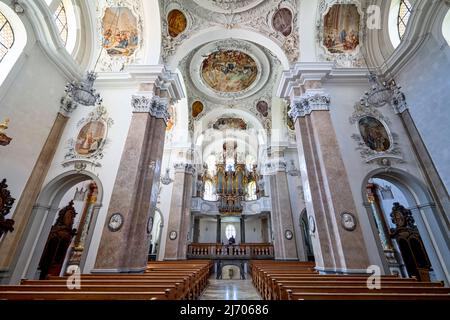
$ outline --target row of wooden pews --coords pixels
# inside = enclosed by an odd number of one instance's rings
[[[81,274],[80,288],[73,288],[76,283],[72,281],[74,277],[51,277],[47,280],[22,280],[21,285],[15,286],[0,286],[0,300],[190,300],[197,299],[205,288],[213,265],[211,261],[185,261],[155,262],[149,263],[145,273],[137,274]]]
[[[415,279],[406,279],[389,275],[381,276],[380,289],[370,289],[367,284],[369,275],[321,275],[314,268],[314,263],[303,262],[260,261],[250,261],[249,267],[253,283],[264,300],[270,300],[450,300],[450,288],[444,287],[443,283],[420,282]]]

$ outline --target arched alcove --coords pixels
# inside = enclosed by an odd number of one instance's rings
[[[93,173],[86,171],[80,172],[74,171],[70,171],[57,176],[44,187],[39,195],[33,210],[32,215],[33,219],[29,223],[27,236],[15,267],[11,282],[16,284],[21,278],[34,279],[37,275],[37,271],[42,254],[52,226],[59,211],[61,202],[69,190],[82,182],[89,181],[93,181],[97,186],[97,195],[96,202],[93,206],[88,232],[86,238],[80,264],[80,268],[82,272],[87,273],[91,270],[84,270],[89,251],[89,247],[93,234],[99,210],[102,206],[103,194],[103,187],[99,178]]]
[[[367,187],[371,179],[380,179],[389,182],[399,190],[404,198],[401,204],[406,208],[410,209],[430,260],[436,280],[444,281],[449,284],[450,279],[448,267],[448,260],[450,257],[448,231],[446,225],[437,209],[429,192],[424,183],[414,176],[407,172],[394,168],[390,168],[389,170],[379,169],[373,171],[367,175],[363,182],[362,190],[363,194],[363,199],[367,199]],[[377,226],[373,212],[370,208],[367,208],[367,213],[371,221],[373,226]],[[372,229],[377,239],[382,240],[377,229]],[[380,246],[380,256],[384,257],[384,253]]]

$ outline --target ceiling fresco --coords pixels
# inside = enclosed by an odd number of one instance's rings
[[[254,83],[257,78],[258,72],[258,68],[254,59],[245,53],[234,50],[221,50],[212,53],[203,61],[201,69],[201,78],[210,88],[216,91],[227,93],[233,93],[240,92],[249,88]]]

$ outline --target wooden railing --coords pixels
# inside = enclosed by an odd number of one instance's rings
[[[262,244],[245,243],[237,245],[226,245],[211,243],[196,243],[188,245],[187,258],[190,259],[257,259],[274,259],[274,252],[273,245],[268,243]]]

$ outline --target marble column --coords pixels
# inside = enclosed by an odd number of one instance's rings
[[[31,173],[20,197],[17,202],[13,218],[15,222],[13,232],[7,234],[1,242],[0,249],[0,271],[8,277],[9,272],[14,269],[22,268],[22,266],[14,266],[19,258],[21,248],[24,244],[26,235],[26,228],[33,217],[32,213],[38,197],[51,164],[65,128],[71,113],[78,106],[67,96],[61,100],[61,107],[52,126]]]
[[[216,239],[216,243],[222,243],[221,236],[221,216],[219,215],[217,215],[217,222]]]
[[[241,237],[241,241],[239,242],[244,243],[246,242],[245,237],[245,221],[246,217],[245,216],[241,216],[240,221]]]
[[[169,104],[179,100],[181,89],[177,75],[166,71],[162,66],[153,66],[133,71],[139,79],[139,91],[131,99],[131,103],[133,114],[117,174],[99,247],[93,273],[114,272],[142,272],[146,269],[150,242],[150,233],[147,229],[148,219],[153,216],[159,191],[161,163],[163,152],[166,126],[169,116],[167,109]],[[118,228],[110,228],[110,218],[118,213],[122,215],[122,222]]]
[[[262,217],[261,220],[261,226],[262,242],[265,243],[270,243],[269,238],[268,233],[269,235],[268,218],[266,217]]]
[[[326,74],[319,70],[316,74],[309,69],[307,73],[301,74],[302,84],[291,91],[291,116],[295,122],[295,128],[300,160],[300,165],[307,212],[315,221],[315,230],[312,236],[317,269],[326,272],[349,272],[359,273],[365,272],[370,264],[360,224],[358,224],[356,207],[339,145],[329,111],[330,105],[330,98],[323,88],[320,81]],[[349,216],[343,213],[350,213],[353,217],[354,224],[344,223]]]
[[[271,216],[272,220],[272,228],[274,235],[274,242],[275,260],[298,260],[296,242],[294,232],[294,228],[289,189],[286,171],[286,164],[284,161],[284,156],[282,150],[272,151],[272,161],[266,165],[269,170],[267,174],[270,182],[270,189],[272,208]],[[292,236],[289,240],[286,234],[290,232]]]
[[[168,236],[166,240],[165,253],[165,260],[181,260],[186,259],[188,240],[188,234],[190,227],[190,225],[193,177],[195,170],[191,164],[179,163],[174,166],[175,170],[169,218],[168,227]],[[170,235],[176,235],[173,239]]]
[[[194,219],[193,243],[197,243],[199,242],[200,230],[200,217],[196,216]]]

